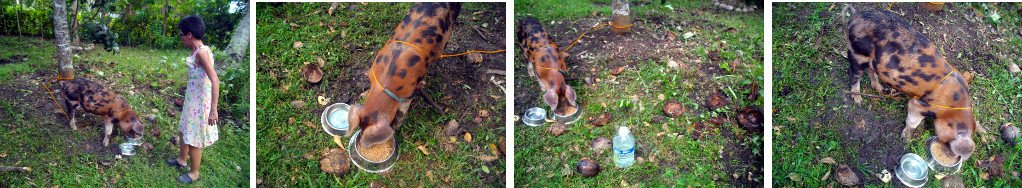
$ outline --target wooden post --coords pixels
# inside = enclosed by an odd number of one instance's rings
[[[619,34],[622,34],[630,32],[630,26],[632,22],[630,15],[630,11],[629,4],[628,0],[612,0],[612,16],[613,14],[612,31],[613,31]]]

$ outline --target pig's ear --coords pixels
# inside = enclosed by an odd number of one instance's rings
[[[576,101],[576,93],[574,89],[567,85],[565,85],[566,92],[565,93],[566,98],[569,104],[574,107],[578,107]]]
[[[132,121],[132,129],[138,137],[142,137],[144,134],[144,128],[141,122],[136,119]]]
[[[348,118],[348,130],[346,134],[346,137],[350,137],[359,127],[360,122],[360,116],[359,114],[361,110],[360,110],[362,106],[361,104],[354,104],[349,107]]]
[[[383,143],[390,139],[392,139],[394,134],[394,130],[390,126],[391,120],[382,115],[379,117],[375,117],[376,121],[367,127],[362,133],[359,143],[362,147],[370,147],[376,144]]]
[[[558,103],[559,99],[553,87],[547,89],[545,93],[543,95],[543,99],[544,103],[548,105],[552,109],[557,108]]]

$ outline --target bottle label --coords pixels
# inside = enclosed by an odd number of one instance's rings
[[[628,154],[632,153],[634,151],[634,147],[632,148],[631,148],[627,150],[623,150],[617,149],[615,147],[615,151],[616,153],[621,155]]]

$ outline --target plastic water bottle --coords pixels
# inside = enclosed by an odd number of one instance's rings
[[[634,162],[634,150],[635,142],[634,138],[630,135],[630,131],[628,127],[622,126],[618,128],[618,133],[613,139],[614,160],[617,167],[621,168],[625,168],[631,166]]]

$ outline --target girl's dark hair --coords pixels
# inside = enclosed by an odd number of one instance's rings
[[[185,34],[191,33],[194,37],[200,40],[204,40],[204,33],[205,27],[204,23],[200,17],[196,15],[190,15],[180,20],[178,24],[178,28]]]

